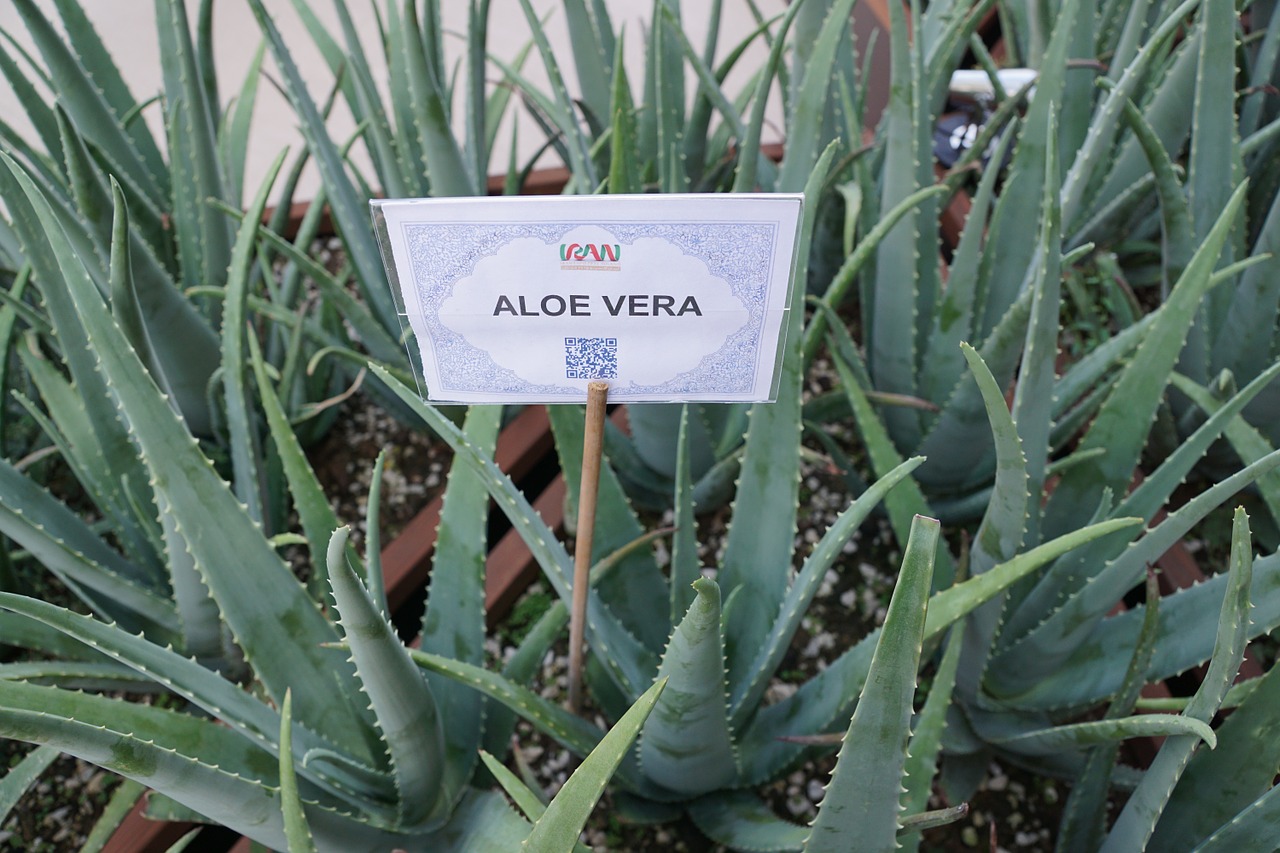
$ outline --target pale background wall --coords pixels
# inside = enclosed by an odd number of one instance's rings
[[[143,100],[161,87],[152,0],[82,0],[83,5],[122,70],[135,96]],[[237,91],[262,38],[248,5],[240,0],[219,0],[215,5],[215,50],[222,97],[229,98]],[[249,194],[278,152],[287,145],[294,152],[303,145],[287,102],[272,86],[261,86],[259,91],[247,175]],[[313,97],[320,101],[333,80],[288,0],[265,0],[266,6],[282,30],[289,49],[307,77]],[[643,36],[652,7],[652,0],[606,0],[615,27],[625,26],[628,73],[635,85],[643,70]],[[506,58],[513,57],[528,39],[528,30],[518,0],[493,0],[489,34],[491,54]],[[547,22],[557,55],[561,59],[571,92],[576,90],[567,30],[560,4],[554,0],[534,0],[533,4]],[[748,35],[755,24],[743,0],[727,0],[718,43],[722,53]],[[692,44],[702,45],[706,36],[705,0],[686,0],[682,7]],[[459,35],[453,40],[461,53],[467,3],[457,0],[443,1],[445,30]],[[31,46],[25,28],[11,4],[0,2],[0,27],[25,46]],[[6,82],[0,79],[0,117],[17,127],[24,128],[23,114]],[[518,139],[522,155],[529,155],[537,146],[541,132],[522,113]],[[763,46],[740,62],[745,73],[729,80],[729,92],[738,91],[747,73],[764,59]],[[348,6],[369,34],[374,30],[369,0],[358,0]],[[354,128],[350,116],[336,111],[330,126],[336,140],[346,139]],[[339,35],[332,2],[313,3],[314,12]],[[770,107],[771,140],[781,139],[781,111],[776,94]],[[763,14],[776,15],[785,9],[786,0],[756,0]],[[525,65],[530,79],[543,80],[541,62],[533,55]],[[158,106],[146,111],[157,139],[162,139]],[[299,199],[309,198],[319,180],[312,173],[299,192]],[[377,53],[370,39],[365,50],[373,58]],[[501,169],[505,156],[495,156],[494,166]],[[52,10],[52,0],[38,0],[41,6]],[[541,164],[558,165],[554,158],[544,158]],[[269,55],[265,67],[276,77]],[[197,3],[187,2],[193,16]],[[508,130],[499,139],[510,139]]]

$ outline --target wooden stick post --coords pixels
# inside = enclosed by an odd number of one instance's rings
[[[594,530],[608,388],[608,383],[596,380],[589,383],[584,436],[575,546],[575,558],[570,621],[569,671],[569,710],[577,711],[581,704],[585,625]]]

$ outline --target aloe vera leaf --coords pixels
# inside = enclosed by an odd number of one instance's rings
[[[1280,452],[1275,452],[1202,493],[1178,510],[1104,566],[1095,569],[1093,575],[1077,579],[1078,585],[1056,609],[1045,615],[1039,625],[1005,649],[997,658],[988,679],[988,689],[999,695],[1016,695],[1042,677],[1043,669],[1036,673],[1016,669],[1035,660],[1040,667],[1053,667],[1065,660],[1087,640],[1099,621],[1139,580],[1147,565],[1153,564],[1196,523],[1211,511],[1262,474],[1280,465]]]
[[[1026,473],[1020,491],[1029,494],[1029,503],[1024,502],[1020,508],[1026,518],[1025,531],[1028,541],[1039,541],[1040,515],[1049,454],[1050,426],[1058,349],[1062,265],[1062,235],[1058,204],[1060,188],[1059,157],[1055,117],[1051,112],[1046,136],[1044,181],[1042,199],[1041,222],[1029,285],[1033,293],[1020,370],[1014,392],[1011,411],[1024,456],[1020,460],[1008,453],[1001,454],[1000,429],[995,418],[991,417],[997,441],[997,480],[993,500],[997,500],[1005,489],[1015,486],[1000,483],[1000,469],[1011,465],[1018,466]],[[984,393],[989,413],[999,408],[999,389],[992,381]],[[1006,558],[1013,555],[1007,548],[999,556]],[[1020,545],[1024,530],[1020,528],[1018,534]],[[1011,522],[1004,526],[1011,534]],[[973,572],[983,570],[975,564]]]
[[[156,501],[165,543],[164,552],[172,586],[174,603],[181,621],[181,647],[185,653],[195,658],[212,670],[231,669],[237,665],[239,656],[235,649],[224,646],[224,627],[218,606],[201,579],[199,571],[184,534],[165,496],[157,493]]]
[[[1148,332],[1080,444],[1081,449],[1107,448],[1106,457],[1087,460],[1065,473],[1045,508],[1045,530],[1050,536],[1073,522],[1100,483],[1122,494],[1145,441],[1168,376],[1178,358],[1189,327],[1212,279],[1211,273],[1242,204],[1247,184],[1239,185],[1211,233],[1199,247],[1159,312],[1159,317]]]
[[[1088,389],[1095,386],[1107,373],[1117,367],[1127,353],[1136,348],[1155,320],[1155,314],[1148,314],[1130,326],[1123,329],[1066,369],[1065,373],[1057,379],[1054,409],[1054,419],[1059,418],[1068,406],[1083,397]]]
[[[1259,265],[1244,272],[1234,290],[1223,328],[1231,331],[1217,336],[1211,349],[1210,362],[1213,367],[1230,369],[1239,376],[1253,376],[1263,371],[1270,362],[1271,344],[1275,324],[1267,325],[1267,319],[1275,315],[1280,304],[1280,193],[1273,199],[1250,254],[1266,258]],[[1271,28],[1280,33],[1280,26]]]
[[[139,581],[137,572],[64,505],[4,461],[0,459],[0,480],[6,499],[0,507],[0,530],[73,588],[87,593],[92,602],[99,596],[114,617],[136,631],[145,631],[158,640],[176,641],[180,625],[172,602],[149,586]]]
[[[352,721],[364,719],[351,697],[335,702],[328,685],[334,671],[350,672],[341,659],[320,645],[337,638],[332,627],[306,598],[298,595],[298,583],[201,452],[189,432],[142,372],[142,367],[109,316],[82,266],[66,252],[65,240],[40,192],[20,175],[16,175],[43,225],[69,291],[102,370],[131,425],[134,438],[151,473],[156,494],[170,504],[183,525],[189,547],[232,632],[269,693],[282,695],[285,685],[293,685],[301,716],[359,755],[368,755]]]
[[[1273,844],[1280,829],[1280,787],[1273,787],[1240,812],[1202,843],[1194,847],[1194,853],[1228,853],[1232,851],[1254,849],[1265,849],[1267,845]]]
[[[341,234],[363,296],[375,316],[387,330],[398,328],[395,309],[387,286],[376,241],[368,225],[367,214],[351,180],[345,172],[343,158],[325,128],[324,123],[279,33],[260,0],[250,0],[251,7],[270,45],[282,74],[291,102],[298,114],[303,134],[314,157],[329,196],[331,212]]]
[[[608,185],[609,193],[638,193],[642,188],[641,165],[639,161],[639,153],[636,147],[636,117],[623,58],[623,52],[620,48],[615,55],[611,108],[612,129],[610,143],[610,166]]]
[[[7,645],[32,650],[52,658],[68,661],[101,661],[101,657],[78,642],[36,620],[6,612],[0,611],[0,629]]]
[[[206,88],[202,85],[185,5],[167,0],[155,0],[155,9],[166,106],[171,132],[169,140],[170,169],[174,177],[174,202],[171,215],[185,282],[224,283],[232,256],[233,231],[226,221],[212,212],[204,201],[208,198],[225,198],[228,194],[219,161],[215,114],[218,106],[208,102]]]
[[[924,440],[915,450],[931,460],[921,468],[917,478],[924,487],[940,491],[968,491],[986,484],[995,475],[996,457],[986,405],[976,384],[963,377],[951,393]],[[1032,288],[1024,288],[999,322],[988,335],[978,351],[999,386],[1004,387],[1013,379],[1020,361],[1030,320],[1030,312],[1035,294]],[[969,448],[968,454],[956,454],[948,450],[959,446]]]
[[[784,322],[784,342],[776,402],[752,405],[734,512],[726,537],[717,581],[726,595],[741,595],[739,605],[728,612],[725,630],[727,667],[731,691],[737,689],[785,595],[795,529],[800,478],[801,400],[803,364],[801,357],[804,288],[798,285],[792,288],[788,315]],[[797,251],[796,282],[804,282],[819,192],[830,169],[835,147],[833,143],[823,154],[805,189]]]
[[[925,814],[933,788],[933,781],[937,773],[948,709],[951,704],[963,644],[959,633],[954,631],[949,634],[946,649],[935,674],[923,707],[911,735],[904,771],[901,811],[904,815]],[[903,848],[912,853],[918,850],[920,838],[918,834],[908,832],[905,823],[899,835]]]
[[[653,617],[668,610],[670,597],[668,586],[651,554],[637,552],[628,557],[622,569],[602,580],[596,591],[601,601],[633,636],[656,654],[665,644],[671,625]],[[630,507],[621,484],[609,465],[601,465],[591,562],[602,559],[643,534],[644,529]],[[581,408],[554,405],[548,411],[571,507],[577,505],[581,476],[584,421]]]
[[[122,560],[112,548],[96,548],[85,543],[95,535],[85,530],[76,549],[123,578],[154,589],[164,586],[164,569],[157,560],[160,538],[150,495],[145,492],[147,479],[145,468],[134,453],[132,460],[122,452],[109,459],[99,442],[100,435],[89,415],[94,410],[56,368],[32,348],[19,349],[20,362],[42,399],[47,415],[33,404],[24,404],[30,418],[44,429],[83,488],[110,523],[127,558]],[[66,516],[61,515],[59,526],[67,525]],[[66,536],[55,528],[54,537]],[[26,399],[15,392],[20,403]],[[136,513],[134,507],[147,507]]]
[[[840,306],[845,300],[863,268],[874,256],[879,246],[899,221],[927,199],[947,193],[949,189],[942,185],[934,185],[912,193],[881,217],[858,243],[837,271],[822,298],[823,303],[833,308]],[[803,352],[805,364],[810,363],[817,352],[829,323],[826,311],[815,314],[805,331]]]
[[[1016,698],[1016,706],[1023,709],[1052,711],[1083,708],[1111,697],[1120,689],[1124,678],[1123,663],[1137,639],[1145,608],[1139,606],[1100,621],[1080,648],[1058,668],[1053,679],[1044,681]],[[1221,603],[1227,576],[1222,573],[1195,586],[1162,598],[1157,641],[1151,663],[1144,677],[1147,682],[1165,679],[1202,663],[1210,657],[1215,642],[1216,623],[1204,617]],[[1280,561],[1273,555],[1256,559],[1250,598],[1253,604],[1249,634],[1251,638],[1266,633],[1280,624]]]
[[[771,630],[752,661],[747,674],[731,695],[732,725],[737,729],[757,709],[770,679],[778,669],[825,574],[841,554],[844,545],[883,499],[911,474],[924,460],[919,457],[915,457],[900,464],[878,480],[844,510],[827,530],[806,559],[800,571],[792,582],[780,609],[773,620]]]
[[[728,716],[721,621],[720,591],[715,582],[701,577],[693,583],[697,597],[671,635],[657,675],[668,687],[643,726],[639,750],[645,775],[666,788],[692,796],[725,787],[736,779],[738,771]]]
[[[341,316],[350,323],[357,333],[363,346],[379,361],[393,365],[404,363],[404,350],[371,312],[347,291],[340,280],[306,254],[305,249],[285,239],[264,225],[258,229],[258,235],[274,250],[278,251],[303,274],[312,280],[323,292],[327,300],[336,305]],[[243,220],[243,213],[219,206],[224,213]]]
[[[123,126],[122,118],[104,96],[103,91],[78,62],[72,49],[55,30],[45,15],[32,0],[15,0],[15,6],[47,66],[53,88],[61,96],[63,104],[77,125],[86,130],[91,129],[96,146],[118,172],[121,180],[130,184],[154,211],[163,210],[168,191],[167,180],[169,176],[157,151],[147,149],[145,140]]]
[[[254,336],[248,336],[250,363],[253,368],[266,421],[291,492],[293,505],[306,536],[314,580],[308,586],[317,602],[327,586],[327,566],[325,556],[332,533],[340,524],[305,456],[303,449],[271,384],[259,346]]]
[[[514,683],[502,676],[479,667],[411,649],[410,654],[416,665],[428,671],[443,674],[475,689],[513,710],[540,730],[577,755],[586,756],[606,734],[593,724],[544,698],[534,691]],[[632,757],[625,761],[618,772],[619,781],[625,786],[647,795],[658,789],[643,776],[636,760]]]
[[[1218,740],[1209,724],[1197,719],[1164,714],[1147,714],[1056,726],[992,740],[994,744],[1015,750],[1020,754],[1035,755],[1055,755],[1071,748],[1096,745],[1134,737],[1166,737],[1189,735],[1213,748]]]
[[[973,197],[964,228],[950,264],[947,286],[940,297],[940,303],[934,314],[934,328],[928,339],[919,379],[919,391],[922,398],[941,404],[945,402],[946,396],[961,380],[963,365],[953,357],[961,342],[972,338],[980,259],[986,225],[996,182],[1001,170],[997,168],[985,168]],[[1000,137],[989,162],[995,164],[1004,162],[1005,152],[1015,133],[1012,129]]]
[[[1155,132],[1132,101],[1123,105],[1124,118],[1149,161],[1160,203],[1162,218],[1162,267],[1165,291],[1180,277],[1191,257],[1195,244],[1195,230],[1190,208],[1172,161]]]
[[[1218,746],[1212,752],[1200,750],[1194,755],[1174,790],[1151,839],[1151,849],[1167,849],[1174,838],[1183,844],[1210,838],[1221,827],[1225,827],[1271,789],[1276,769],[1280,766],[1280,745],[1266,733],[1272,729],[1280,680],[1273,667],[1260,679],[1257,688],[1226,719],[1218,729]]]
[[[12,766],[0,781],[0,820],[6,820],[14,807],[27,791],[60,755],[60,751],[49,746],[38,746],[23,757],[16,765]]]
[[[572,849],[611,775],[629,753],[632,744],[662,694],[667,681],[659,680],[640,696],[632,707],[600,741],[599,745],[582,762],[536,822],[522,849],[534,851]]]
[[[834,356],[833,361],[854,416],[854,422],[860,433],[868,454],[873,472],[881,477],[903,462],[886,429],[868,400],[864,386],[868,381],[865,377],[865,370],[848,331],[841,325],[832,323],[829,336]],[[902,488],[886,495],[885,504],[892,526],[899,541],[905,541],[912,516],[928,510],[928,502],[914,478],[907,481]]]
[[[213,428],[207,393],[210,380],[220,363],[218,338],[212,328],[161,265],[151,244],[136,233],[136,220],[131,213],[120,185],[111,179],[111,195],[114,212],[110,247],[112,312],[119,318],[132,317],[141,328],[132,330],[122,320],[122,326],[139,355],[165,392],[169,394],[191,429],[198,435],[211,435]],[[144,339],[147,345],[144,350],[138,343]]]
[[[101,853],[111,839],[119,831],[119,827],[139,802],[147,790],[145,786],[130,779],[123,779],[110,796],[98,818],[84,840],[80,853]]]
[[[1260,44],[1255,48],[1256,52],[1248,64],[1249,88],[1241,96],[1239,126],[1241,135],[1248,135],[1258,130],[1264,115],[1264,106],[1266,102],[1266,88],[1274,77],[1280,52],[1280,32],[1274,25],[1276,21],[1275,10],[1272,9]],[[1255,34],[1261,27],[1261,21],[1254,19]]]
[[[941,212],[939,200],[930,196],[924,200],[917,212],[915,240],[915,316],[912,354],[916,360],[913,387],[918,387],[919,359],[926,350],[928,337],[933,327],[933,315],[942,290],[942,260],[938,250],[937,237],[927,223],[938,223]],[[926,187],[936,180],[932,156],[933,144],[934,105],[926,88],[928,84],[924,55],[925,49],[920,40],[912,40],[910,45],[911,71],[913,151],[915,156],[915,186]],[[920,4],[910,7],[910,25],[914,30],[920,27]]]
[[[513,94],[503,87],[496,87],[487,97],[487,42],[490,0],[470,3],[468,14],[467,41],[467,72],[465,102],[466,134],[463,151],[469,162],[482,192],[490,172],[489,163],[497,137],[498,129]],[[531,48],[528,43],[516,57],[516,68],[521,67]]]
[[[915,326],[922,297],[922,283],[918,278],[920,220],[925,218],[913,207],[877,244],[870,312],[864,312],[864,339],[873,387],[878,391],[915,396],[917,392],[917,357]],[[890,210],[920,188],[918,159],[925,154],[917,147],[917,84],[913,51],[908,44],[908,26],[901,3],[890,4],[891,73],[889,98],[884,115],[885,151],[880,191],[880,210]],[[923,430],[918,411],[896,407],[883,410],[882,418],[897,447],[919,447]]]
[[[292,695],[287,689],[281,708],[281,719],[279,735],[279,760],[280,796],[282,807],[284,829],[290,853],[315,853],[315,843],[309,828],[300,795],[294,764],[294,756],[292,744]]]
[[[689,815],[700,831],[715,842],[737,850],[766,851],[773,853],[801,850],[809,833],[809,828],[780,819],[760,798],[750,791],[736,790],[725,790],[706,795],[693,801],[688,808]]]
[[[1076,71],[1067,75],[1064,83],[1057,127],[1057,138],[1061,162],[1071,162],[1080,149],[1091,123],[1095,98],[1095,79],[1102,76],[1102,71],[1093,72],[1086,63],[1096,61],[1097,54],[1095,47],[1098,9],[1077,15],[1068,51],[1068,64],[1076,66]],[[1055,175],[1055,185],[1059,181]],[[1101,176],[1094,175],[1095,180]]]
[[[482,482],[464,466],[450,471],[443,505],[427,598],[427,608],[422,621],[420,647],[424,650],[478,665],[483,663],[485,631],[485,572],[488,536],[489,495]],[[444,763],[438,771],[444,778],[445,790],[460,792],[472,775],[483,732],[485,704],[482,696],[452,680],[428,674],[427,680],[443,721]],[[473,406],[468,409],[464,431],[468,441],[483,455],[493,455],[502,416],[502,406]]]
[[[1063,853],[1085,853],[1099,848],[1104,832],[1111,773],[1119,755],[1119,742],[1112,742],[1089,750],[1083,766],[1072,787],[1060,825],[1058,844]],[[1123,685],[1106,710],[1104,719],[1118,719],[1131,714],[1145,684],[1145,674],[1151,663],[1158,624],[1160,593],[1155,574],[1148,572],[1146,586],[1147,603],[1142,625],[1127,668]]]
[[[61,141],[66,179],[70,193],[67,200],[86,234],[95,239],[94,256],[102,267],[107,267],[103,247],[109,242],[113,208],[111,191],[108,187],[105,173],[90,151],[87,140],[76,130],[71,120],[61,107],[55,107],[55,117]],[[64,190],[59,189],[55,195],[62,196]]]
[[[835,0],[827,5],[825,18],[810,48],[803,75],[790,105],[788,144],[778,177],[778,188],[800,188],[811,172],[827,140],[822,138],[823,116],[831,100],[828,96],[831,86],[832,68],[835,63],[837,51],[845,39],[850,37],[850,17],[855,0]]]
[[[136,108],[137,100],[129,91],[118,66],[95,31],[82,5],[72,0],[54,0],[67,35],[68,45],[79,61],[87,76],[100,91],[103,98],[113,113],[122,119]],[[128,122],[126,128],[135,145],[152,168],[160,174],[164,171],[163,161],[157,145],[143,122]]]
[[[1201,458],[1206,450],[1221,434],[1231,419],[1280,373],[1280,363],[1257,378],[1218,409],[1113,510],[1112,515],[1135,515],[1149,521]],[[1055,563],[1023,600],[1017,612],[1011,615],[1002,635],[1009,641],[1023,636],[1062,600],[1070,596],[1085,575],[1093,573],[1120,554],[1129,543],[1127,537],[1101,540]],[[1179,376],[1176,372],[1173,376],[1175,383]]]
[[[248,154],[253,111],[257,103],[258,84],[262,77],[261,69],[266,50],[265,41],[257,49],[246,71],[244,81],[233,104],[229,107],[218,136],[218,150],[229,201],[239,206],[244,195],[245,170]]]
[[[776,77],[781,76],[781,58],[787,41],[786,35],[798,12],[804,7],[804,3],[791,3],[780,21],[774,34],[768,57],[758,75],[755,95],[750,114],[746,121],[746,134],[741,143],[741,149],[746,152],[756,152],[760,150],[768,93]],[[739,157],[731,192],[752,192],[760,185],[758,159],[750,156]]]
[[[526,818],[534,821],[544,812],[546,807],[539,795],[532,790],[514,773],[489,753],[482,750],[479,757],[486,768]]]
[[[386,748],[396,792],[398,823],[412,828],[444,818],[457,793],[446,785],[463,785],[461,780],[444,778],[446,756],[443,724],[432,692],[384,615],[378,611],[347,560],[346,542],[349,530],[343,527],[335,531],[328,550],[329,581],[358,678],[371,703]]]
[[[54,178],[54,170],[64,159],[59,131],[55,117],[56,106],[49,103],[47,99],[23,71],[8,49],[0,50],[0,73],[8,83],[14,101],[18,104],[43,145],[46,153],[39,153],[23,136],[18,134],[6,125],[6,139],[11,139],[11,148],[35,167],[40,168],[50,180]],[[31,66],[34,77],[49,86],[49,76],[36,66],[32,57],[20,47],[7,31],[0,31],[1,35],[13,46],[13,52],[21,56]]]
[[[445,826],[422,840],[425,849],[495,851],[516,851],[529,831],[529,823],[511,808],[503,794],[497,791],[480,791],[469,789]]]
[[[995,6],[995,0],[979,0],[979,2],[929,4],[921,16],[921,43],[924,47],[926,76],[922,91],[931,110],[937,110],[946,100],[952,71],[959,66],[975,32]]]
[[[97,692],[124,691],[143,693],[155,690],[157,685],[146,677],[125,666],[114,662],[66,661],[31,661],[0,664],[0,678],[60,687],[67,689]]]
[[[1030,468],[1019,433],[1021,423],[1016,424],[998,385],[975,350],[966,344],[960,346],[982,395],[995,444],[997,457],[996,477],[991,497],[972,544],[969,555],[969,575],[982,575],[999,563],[1013,558],[1026,537],[1029,520],[1034,514],[1041,488],[1029,488],[1029,481],[1037,485],[1042,481],[1029,476]],[[1003,599],[993,599],[977,609],[967,622],[964,633],[965,653],[962,658],[957,679],[962,694],[975,695],[1002,618]],[[1044,294],[1045,282],[1038,279],[1033,286],[1033,314],[1040,315],[1027,331],[1028,339],[1038,335],[1042,346],[1045,331],[1036,332],[1037,324],[1050,325],[1049,340],[1055,340],[1057,327],[1056,298],[1052,301],[1053,309],[1041,306],[1055,294]],[[1047,450],[1047,383],[1041,378],[1038,404],[1044,405],[1043,422],[1046,444],[1040,463],[1042,471]],[[1023,378],[1036,368],[1033,362],[1024,366]],[[1052,321],[1047,322],[1043,315],[1052,312]],[[1048,359],[1051,375],[1053,359]],[[1024,388],[1021,378],[1017,389]]]
[[[246,301],[252,275],[258,228],[266,207],[270,190],[286,156],[281,152],[270,167],[240,226],[225,274],[227,295],[223,302],[221,339],[222,343],[222,378],[235,493],[252,519],[261,523],[264,517],[261,477],[259,462],[261,455],[259,436],[251,421],[253,413],[246,381],[245,347]]]
[[[374,163],[374,169],[388,198],[403,198],[411,195],[401,174],[395,139],[382,106],[372,73],[350,14],[345,3],[333,4],[348,49],[341,56],[339,68],[351,83],[343,89],[353,114],[364,127],[365,139]],[[407,44],[415,40],[412,35],[401,42]],[[336,51],[337,47],[335,42],[327,50]],[[313,38],[320,38],[313,28]],[[295,7],[304,5],[295,1]]]
[[[1086,190],[1091,177],[1111,149],[1124,105],[1133,98],[1144,81],[1154,59],[1161,55],[1166,43],[1181,29],[1185,17],[1200,4],[1200,0],[1186,0],[1162,21],[1125,69],[1115,87],[1104,99],[1095,112],[1089,126],[1089,132],[1063,180],[1062,193],[1062,223],[1072,225],[1084,206]]]
[[[553,94],[548,103],[550,110],[548,114],[559,130],[565,135],[571,184],[580,192],[591,192],[598,182],[588,150],[589,141],[579,129],[574,119],[572,101],[543,26],[529,0],[520,0],[521,6],[531,31],[534,42],[541,57]]]
[[[275,758],[229,730],[203,719],[122,700],[11,682],[0,682],[0,729],[6,737],[37,739],[55,748],[154,787],[214,820],[250,834],[254,838],[280,847],[283,837],[276,838],[281,820],[272,789],[276,782]],[[218,767],[199,761],[194,755],[217,755]]]
[[[1176,156],[1188,139],[1193,115],[1186,105],[1193,99],[1199,42],[1203,35],[1201,27],[1193,27],[1182,44],[1174,45],[1172,59],[1168,61],[1167,68],[1140,104],[1144,116],[1171,157]],[[1113,157],[1101,186],[1091,202],[1092,209],[1099,210],[1117,199],[1122,192],[1149,173],[1148,159],[1137,140],[1130,137],[1122,141]]]
[[[1235,109],[1236,49],[1236,9],[1231,0],[1205,0],[1201,13],[1203,32],[1198,60],[1190,150],[1188,160],[1187,192],[1196,236],[1200,239],[1209,232],[1234,183],[1243,174]],[[1206,295],[1199,322],[1192,326],[1182,358],[1183,371],[1201,382],[1207,378],[1211,363],[1209,358],[1216,341],[1221,335],[1236,336],[1236,330],[1226,325],[1233,296],[1233,288],[1217,288]],[[1219,266],[1227,266],[1243,247],[1238,238],[1232,238],[1224,247]]]
[[[688,439],[688,405],[682,407],[679,431],[675,478],[674,513],[673,523],[675,528],[671,550],[669,588],[670,596],[669,625],[677,625],[681,617],[691,606],[696,595],[692,585],[700,576],[700,563],[698,554],[697,525],[694,515],[693,486],[690,474]]]
[[[984,340],[1021,291],[1036,245],[1040,226],[1041,196],[1045,181],[1045,155],[1048,142],[1049,117],[1062,103],[1068,51],[1081,3],[1070,0],[1058,9],[1054,29],[1041,62],[1035,63],[1040,70],[1036,83],[1036,94],[1029,104],[1003,190],[994,210],[980,275],[984,282],[982,302],[986,305],[983,314],[979,319],[974,342]],[[1071,220],[1064,212],[1061,221],[1065,223]]]
[[[510,519],[561,598],[568,601],[573,562],[529,502],[491,460],[483,458],[470,447],[455,426],[435,409],[422,401],[414,391],[391,375],[383,366],[374,363],[369,368],[392,393],[406,404],[453,450],[456,460],[462,460],[481,476],[491,496]],[[650,682],[657,665],[656,655],[631,635],[593,590],[588,599],[587,637],[592,648],[610,665],[612,676],[636,695]],[[665,611],[665,595],[661,607]]]
[[[1250,588],[1253,570],[1253,562],[1248,517],[1242,508],[1237,508],[1233,520],[1231,557],[1227,586],[1218,621],[1217,637],[1207,674],[1181,716],[1208,722],[1217,711],[1239,667],[1247,640],[1250,617]],[[1126,850],[1145,847],[1170,796],[1198,744],[1197,737],[1174,736],[1167,739],[1118,817],[1101,849],[1105,851]]]
[[[846,850],[849,838],[858,837],[860,849],[892,851],[898,849],[899,801],[910,732],[916,679],[924,637],[925,617],[940,526],[936,520],[917,517],[905,550],[902,565],[863,688],[804,848],[810,852]]]
[[[650,33],[656,60],[654,67],[654,97],[652,101],[657,117],[657,165],[660,190],[664,192],[687,192],[689,188],[689,177],[685,162],[685,71],[676,31],[679,27],[666,16],[655,14]],[[655,9],[663,4],[663,0],[656,0]]]
[[[738,738],[744,764],[743,779],[753,783],[775,776],[778,770],[804,755],[803,747],[777,741],[780,736],[804,732],[825,731],[852,710],[866,677],[872,650],[879,633],[878,628],[831,663],[827,668],[782,701],[761,709]],[[925,641],[932,639],[977,607],[1052,560],[1096,538],[1139,523],[1139,519],[1114,519],[1088,526],[1029,550],[981,575],[934,594],[929,603],[925,627]]]
[[[616,55],[612,47],[612,30],[609,20],[595,20],[595,7],[589,8],[583,0],[570,0],[564,4],[564,15],[568,28],[570,44],[581,93],[581,99],[586,109],[602,123],[607,121],[610,112],[612,73],[616,71]],[[604,41],[606,30],[609,34],[609,44]]]
[[[1236,17],[1234,4],[1227,0],[1203,0],[1201,15],[1203,34],[1200,40],[1192,117],[1191,148],[1188,165],[1188,196],[1195,226],[1196,237],[1204,239],[1223,208],[1238,177],[1235,161],[1238,157],[1235,108],[1236,44],[1235,35]]]
[[[432,38],[415,38],[411,35],[402,42],[406,52],[410,92],[417,120],[414,125],[419,136],[432,196],[468,196],[477,194],[480,176],[471,175],[451,128],[446,86],[436,66],[423,48]],[[413,34],[421,31],[415,3],[404,3],[406,33]]]
[[[1228,421],[1223,433],[1234,451],[1244,463],[1251,464],[1271,453],[1273,449],[1265,437],[1240,415],[1235,415]],[[1224,407],[1208,390],[1192,382],[1179,374],[1174,374],[1172,378],[1174,386],[1184,393],[1198,406],[1211,415]],[[1258,477],[1258,486],[1261,497],[1273,519],[1280,519],[1280,475],[1273,470]],[[1280,361],[1263,375],[1273,379],[1277,374]]]
[[[278,713],[236,685],[182,654],[115,627],[38,600],[7,593],[0,593],[0,604],[6,611],[35,620],[50,627],[167,688],[214,715],[230,730],[247,740],[255,742],[264,750],[272,751],[279,725]],[[302,752],[330,748],[330,744],[307,728],[295,727],[294,734],[300,737]],[[324,778],[313,769],[305,774],[316,784],[325,784]],[[341,773],[333,778],[350,782],[349,777]],[[386,790],[377,790],[377,795],[385,795]]]

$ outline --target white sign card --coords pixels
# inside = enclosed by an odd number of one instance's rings
[[[608,381],[610,402],[757,401],[774,399],[802,199],[798,194],[655,194],[641,195],[380,200],[372,202],[374,221],[396,300],[415,335],[428,400],[485,403],[580,403],[590,380]]]

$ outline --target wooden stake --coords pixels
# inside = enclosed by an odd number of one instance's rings
[[[583,446],[580,488],[578,502],[574,572],[570,620],[569,677],[569,709],[576,712],[580,708],[582,693],[582,678],[586,614],[601,457],[602,453],[608,386],[606,382],[597,380],[589,383]]]

